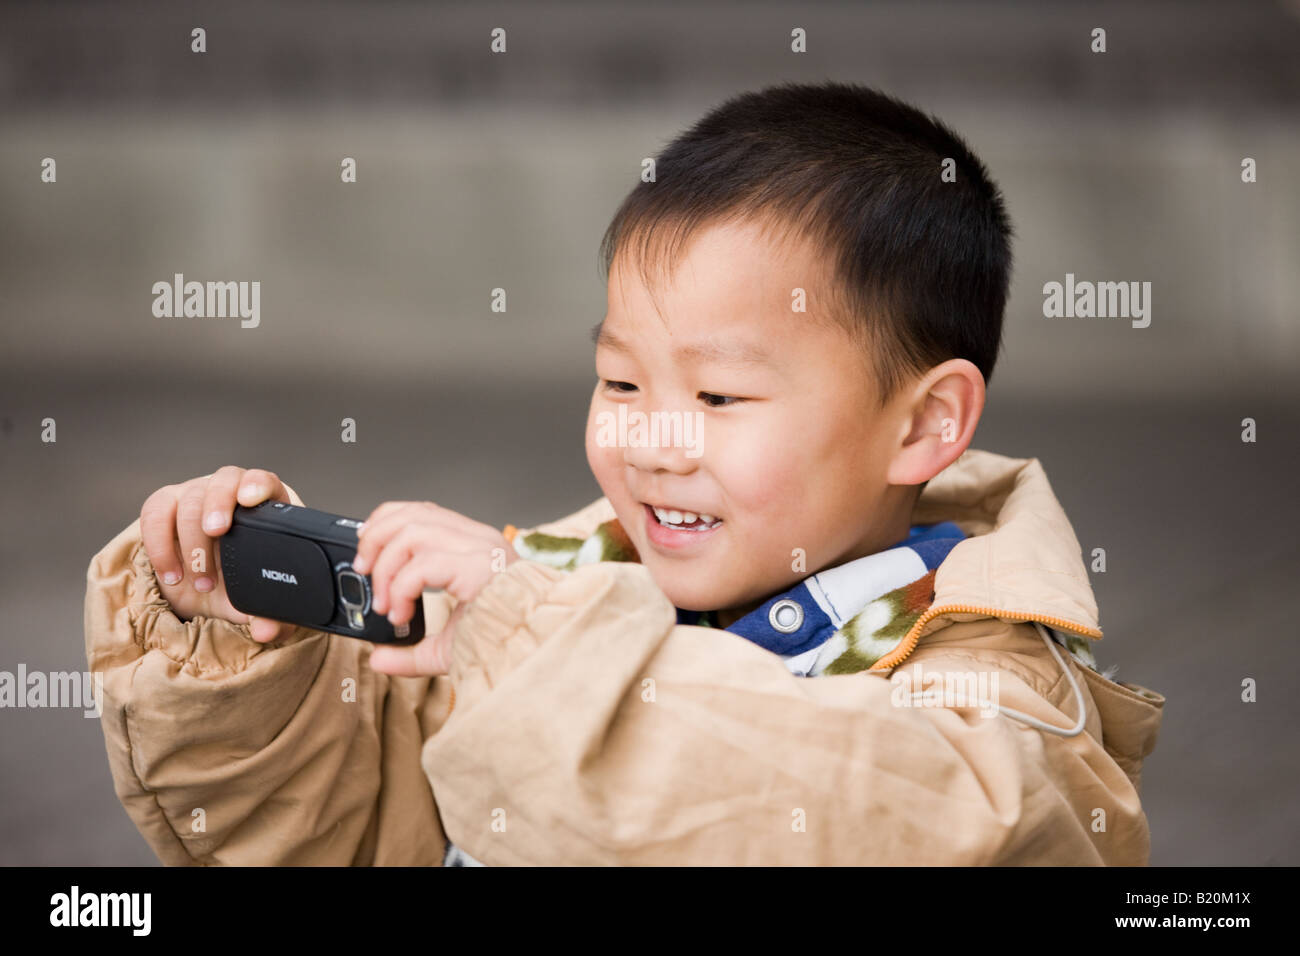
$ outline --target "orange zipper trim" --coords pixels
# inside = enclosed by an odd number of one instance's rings
[[[1103,635],[1100,630],[1060,618],[1029,612],[1020,612],[968,605],[937,605],[929,608],[918,618],[900,644],[870,667],[869,670],[884,670],[894,667],[911,654],[919,642],[923,625],[943,613],[980,613],[999,618],[1015,620],[1019,622],[1038,621],[1046,625],[1101,640]]]

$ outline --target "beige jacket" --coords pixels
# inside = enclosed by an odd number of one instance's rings
[[[936,571],[935,599],[885,667],[854,675],[793,677],[777,656],[727,631],[676,624],[675,610],[640,563],[600,562],[565,572],[523,559],[497,575],[465,611],[448,678],[392,678],[369,670],[367,643],[301,628],[278,644],[257,645],[242,626],[204,618],[181,623],[161,597],[134,521],[96,555],[89,566],[85,621],[89,667],[104,674],[103,728],[118,797],[155,852],[168,864],[438,864],[448,835],[465,852],[489,864],[1146,864],[1150,836],[1139,798],[1140,766],[1155,744],[1164,698],[1137,685],[1111,682],[1048,644],[1036,620],[1064,635],[1102,636],[1078,541],[1038,462],[970,450],[926,487],[912,521],[954,520],[966,534]],[[891,670],[995,674],[1002,712],[989,719],[972,707],[900,706]],[[532,530],[583,537],[614,514],[603,498],[573,516]],[[454,606],[444,593],[424,595],[428,627],[438,628]],[[1083,729],[1071,736],[1039,729],[1034,720],[1069,733],[1083,700]]]

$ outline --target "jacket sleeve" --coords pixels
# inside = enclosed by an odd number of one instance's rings
[[[1097,857],[1043,759],[1039,734],[1012,721],[941,709],[896,706],[889,681],[868,673],[807,679],[791,676],[777,656],[727,631],[676,624],[675,610],[640,563],[597,563],[566,573],[521,560],[496,576],[465,611],[453,653],[454,709],[442,731],[425,746],[423,757],[451,842],[487,864],[820,865],[978,864],[1021,858],[1050,863]]]
[[[266,646],[251,639],[247,626],[201,617],[182,623],[162,596],[141,540],[138,518],[95,555],[88,568],[85,613],[86,652],[91,672],[102,676],[102,724],[115,790],[130,817],[163,863],[264,865],[439,864],[446,844],[430,788],[418,765],[421,745],[441,724],[449,710],[451,689],[447,678],[396,678],[368,669],[369,643],[305,628]],[[451,609],[452,598],[425,594],[426,626],[440,629]]]

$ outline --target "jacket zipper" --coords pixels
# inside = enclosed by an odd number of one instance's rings
[[[979,613],[1003,619],[1013,619],[1019,622],[1038,621],[1048,626],[1069,631],[1100,640],[1103,636],[1100,630],[1060,618],[1032,612],[1020,612],[968,605],[937,605],[929,608],[920,616],[897,647],[873,664],[868,670],[885,670],[896,666],[913,652],[921,637],[921,630],[927,622],[942,614],[949,613]]]

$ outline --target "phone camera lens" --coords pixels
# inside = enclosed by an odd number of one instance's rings
[[[345,605],[361,608],[365,603],[366,584],[364,580],[358,573],[348,570],[339,572],[339,580],[340,594]]]

